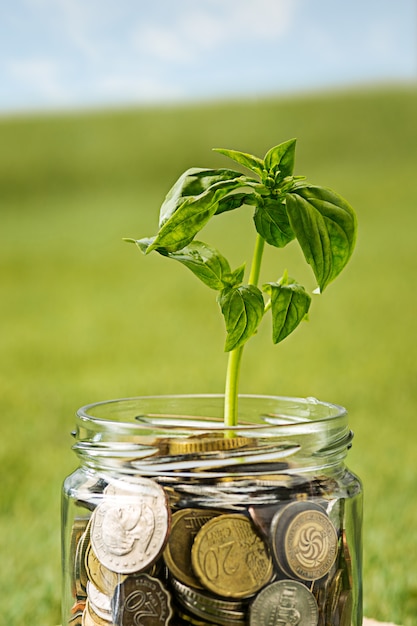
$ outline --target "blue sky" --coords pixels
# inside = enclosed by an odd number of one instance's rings
[[[417,0],[91,0],[3,0],[0,10],[0,112],[26,110],[155,103],[251,96],[396,81],[417,81]]]

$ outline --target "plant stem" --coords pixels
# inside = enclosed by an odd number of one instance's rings
[[[237,426],[238,422],[238,393],[240,369],[241,359],[244,345],[242,345],[229,353],[228,363],[226,377],[225,395],[224,416],[224,422],[225,426],[230,427]],[[258,283],[265,241],[262,236],[258,234],[257,237],[249,277],[249,284],[257,287]]]

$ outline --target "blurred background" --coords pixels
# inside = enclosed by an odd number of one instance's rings
[[[407,626],[417,624],[417,460],[417,360],[415,275],[417,268],[417,6],[414,0],[352,0],[349,4],[327,0],[189,0],[144,2],[99,0],[17,0],[2,5],[0,24],[0,118],[1,302],[0,313],[1,499],[0,503],[1,615],[7,626],[53,626],[60,622],[60,484],[76,464],[70,435],[77,407],[91,402],[130,395],[223,391],[226,363],[223,322],[213,294],[183,267],[152,255],[146,258],[121,238],[154,235],[160,204],[173,182],[187,167],[228,167],[227,159],[211,151],[212,146],[232,148],[262,156],[273,145],[297,136],[296,173],[344,195],[358,212],[359,236],[356,250],[345,272],[311,305],[310,320],[278,347],[273,347],[267,322],[244,351],[241,392],[319,397],[347,406],[355,438],[348,464],[365,482],[364,571],[365,615]],[[213,219],[203,239],[219,248],[235,267],[251,257],[254,237],[250,210]],[[316,284],[295,243],[283,250],[267,250],[263,270],[265,280],[276,280],[285,268],[312,292]]]

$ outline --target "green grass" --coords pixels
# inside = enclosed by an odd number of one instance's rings
[[[167,108],[0,119],[1,276],[0,343],[1,453],[0,579],[2,620],[9,626],[52,626],[60,622],[60,483],[77,463],[70,448],[75,409],[84,404],[108,398],[142,394],[223,391],[226,362],[223,324],[214,296],[184,268],[153,255],[145,259],[134,247],[121,242],[123,236],[149,236],[155,232],[159,205],[170,185],[187,166],[228,166],[225,158],[211,152],[211,147],[229,147],[262,155],[269,147],[294,136],[298,137],[296,172],[345,196],[357,210],[360,228],[357,248],[348,267],[323,296],[314,298],[309,321],[278,347],[272,347],[267,323],[244,350],[241,390],[245,392],[313,396],[347,405],[355,438],[348,462],[365,483],[365,613],[377,619],[409,626],[416,624],[417,600],[416,408],[417,404],[417,297],[415,288],[417,215],[417,90],[412,87]],[[219,247],[235,266],[251,256],[253,243],[250,210],[242,215],[223,215],[208,227],[204,239]],[[314,281],[294,243],[283,251],[267,250],[264,266],[265,280],[278,278],[284,268],[312,290]]]

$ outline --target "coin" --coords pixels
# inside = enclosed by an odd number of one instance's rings
[[[333,620],[333,616],[335,615],[343,585],[342,580],[342,576],[343,572],[339,569],[336,573],[331,582],[329,587],[328,596],[326,607],[326,623],[331,624]]]
[[[90,543],[87,548],[85,554],[85,568],[88,578],[98,589],[101,593],[108,595],[112,595],[117,584],[123,581],[126,575],[116,573],[105,567],[98,559]]]
[[[169,452],[171,455],[188,454],[192,454],[204,452],[225,451],[244,447],[249,444],[253,445],[257,443],[251,438],[239,436],[229,437],[224,437],[223,433],[214,433],[197,437],[189,437],[185,439],[171,440],[169,447]]]
[[[74,572],[74,579],[76,594],[76,598],[82,600],[86,598],[86,587],[88,579],[85,564],[85,556],[90,543],[90,522],[89,522],[77,545],[75,557]]]
[[[228,600],[220,599],[199,590],[193,589],[184,585],[177,580],[173,579],[172,584],[173,588],[176,593],[176,599],[180,603],[187,609],[190,614],[217,624],[228,626],[232,624],[236,626],[240,626],[246,624],[246,604],[240,600]]]
[[[87,584],[87,589],[88,599],[91,609],[100,617],[108,621],[112,621],[111,602],[111,597],[103,593],[89,580]]]
[[[170,536],[163,555],[166,565],[174,577],[186,585],[196,588],[202,588],[202,586],[194,574],[192,569],[191,556],[191,551],[195,536],[204,524],[220,513],[217,511],[202,509],[185,509],[177,511],[173,515]]]
[[[317,626],[318,620],[318,610],[317,603],[312,593],[302,583],[292,580],[281,580],[271,584],[266,587],[257,595],[252,604],[250,610],[250,626],[269,626],[273,624],[288,625]]]
[[[353,603],[353,596],[351,590],[348,589],[341,592],[339,599],[338,605],[334,614],[332,624],[336,624],[336,626],[350,626],[352,617]]]
[[[193,569],[203,586],[222,597],[244,598],[252,595],[264,586],[271,578],[273,569],[272,562],[266,545],[251,522],[246,516],[238,514],[225,514],[214,518],[205,524],[196,536],[192,549],[191,557]]]
[[[123,493],[107,494],[103,501],[96,508],[91,519],[91,543],[94,551],[100,562],[111,571],[124,574],[139,572],[150,566],[159,556],[164,548],[168,537],[170,514],[164,490],[153,480],[143,478],[135,480],[134,486],[127,485],[130,495]]]
[[[112,623],[110,618],[110,620],[104,619],[96,614],[92,608],[90,602],[87,600],[85,609],[82,615],[82,626],[108,626]]]
[[[342,542],[341,557],[340,562],[345,574],[345,583],[350,590],[353,586],[352,557],[350,551],[347,538],[346,532],[344,529],[342,532]]]
[[[112,600],[113,622],[119,626],[167,626],[173,614],[171,606],[171,598],[169,593],[165,588],[159,579],[153,578],[146,574],[140,574],[135,576],[128,576],[116,589]]]
[[[75,565],[71,569],[72,576],[71,585],[72,594],[75,598],[80,596],[80,587],[77,580],[75,563],[76,563],[78,547],[87,527],[89,520],[88,518],[75,518],[71,529],[70,546],[70,562]]]
[[[290,576],[303,580],[319,580],[329,572],[335,562],[337,556],[338,540],[336,529],[323,508],[315,503],[306,501],[307,502],[295,502],[288,505],[273,519],[271,527],[273,535],[273,545],[276,558],[282,570]]]

